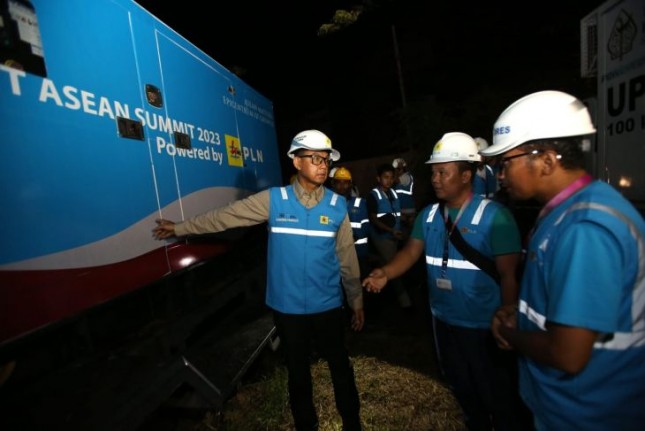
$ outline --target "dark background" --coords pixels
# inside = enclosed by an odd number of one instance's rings
[[[273,101],[277,133],[281,151],[286,151],[292,137],[302,129],[317,128],[328,134],[345,162],[413,150],[427,158],[433,145],[447,131],[461,131],[490,140],[493,123],[502,110],[517,98],[535,91],[550,89],[563,90],[582,98],[595,93],[595,81],[580,79],[580,20],[603,2],[586,0],[525,2],[442,1],[384,0],[371,2],[355,24],[326,37],[317,36],[319,26],[331,21],[336,9],[349,10],[361,2],[308,0],[275,2],[243,0],[214,2],[139,0],[138,3]],[[401,73],[399,77],[395,55],[393,29],[396,35]]]

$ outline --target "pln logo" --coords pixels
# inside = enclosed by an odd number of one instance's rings
[[[327,225],[329,224],[329,220],[328,216],[322,215],[320,217],[320,224]]]
[[[244,165],[244,161],[242,149],[241,144],[238,138],[230,135],[225,134],[225,141],[227,153],[228,161],[229,166],[234,166],[243,167]]]

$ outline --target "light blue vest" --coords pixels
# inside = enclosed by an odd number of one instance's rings
[[[518,320],[519,329],[531,331],[546,331],[546,321],[552,320],[565,325],[591,328],[604,334],[594,345],[590,360],[581,372],[571,375],[520,356],[520,392],[527,405],[536,412],[545,429],[624,430],[642,430],[645,425],[645,225],[641,215],[620,193],[604,182],[594,181],[556,207],[539,222],[529,244],[520,297]],[[618,253],[624,262],[624,267],[613,274],[602,268],[584,268],[578,273],[589,274],[587,281],[572,279],[573,274],[562,274],[552,268],[564,258],[556,253],[558,243],[573,226],[603,226],[614,238],[614,248],[602,248],[584,251],[601,256]],[[597,279],[609,280],[610,289],[595,289],[592,282]],[[568,267],[586,264],[582,257],[569,255]],[[575,245],[565,243],[567,249],[575,249]]]
[[[268,265],[266,303],[271,308],[280,312],[292,314],[308,314],[321,312],[340,307],[343,301],[341,286],[340,267],[336,253],[336,239],[337,233],[347,213],[346,199],[326,188],[322,201],[312,208],[308,209],[298,200],[291,186],[270,189],[270,202],[268,226],[269,231],[268,246]]]
[[[352,228],[355,247],[358,257],[362,258],[367,256],[369,252],[368,237],[370,226],[368,214],[365,199],[358,197],[351,197],[348,201],[348,213]]]
[[[410,180],[408,185],[397,184],[394,188],[397,194],[400,201],[400,205],[402,210],[415,210],[416,206],[415,201],[413,195],[414,179],[412,174],[408,173]]]
[[[489,328],[494,311],[501,305],[500,286],[487,274],[462,256],[452,244],[448,241],[448,258],[444,275],[443,268],[444,247],[447,237],[444,219],[437,202],[424,210],[424,236],[430,303],[433,314],[446,323],[458,326],[476,328]],[[491,230],[496,213],[501,206],[497,203],[474,194],[458,222],[458,227],[466,242],[488,257],[494,259],[491,247]],[[438,286],[437,279],[450,280],[450,288]]]
[[[393,196],[392,200],[389,199],[384,192],[377,188],[373,188],[370,192],[376,199],[377,203],[377,216],[380,217],[389,213],[393,214],[396,220],[394,229],[399,230],[401,229],[400,225],[401,211],[400,201],[398,195],[394,190],[389,189]],[[393,235],[389,232],[382,232],[374,227],[371,230],[371,234],[384,237],[390,237]]]
[[[484,167],[484,177],[483,177],[476,173],[473,180],[473,192],[482,196],[482,197],[493,198],[498,190],[498,182],[495,171],[490,165],[485,164]]]

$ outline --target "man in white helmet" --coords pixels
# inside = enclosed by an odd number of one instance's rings
[[[352,195],[353,184],[351,172],[346,167],[340,167],[335,169],[334,173],[331,179],[331,187],[333,191],[347,199],[348,214],[352,227],[357,255],[361,269],[362,275],[365,270],[369,253],[369,241],[368,236],[370,229],[370,224],[367,210],[366,199]]]
[[[533,413],[537,430],[642,430],[645,423],[645,226],[642,215],[617,191],[607,184],[593,179],[584,169],[583,150],[589,146],[588,137],[596,132],[588,111],[582,102],[573,96],[559,91],[541,91],[524,97],[511,104],[498,118],[494,127],[493,145],[481,153],[499,157],[499,178],[513,200],[534,199],[543,205],[532,232],[528,246],[517,311],[506,308],[497,312],[492,326],[500,347],[516,349],[520,354],[520,390],[523,398]]]
[[[395,170],[395,180],[393,189],[395,190],[399,198],[401,207],[401,223],[406,236],[409,234],[416,215],[416,205],[414,197],[414,178],[411,172],[409,172],[407,162],[402,158],[397,158],[393,160],[392,165]]]
[[[331,162],[339,160],[340,155],[326,135],[318,130],[306,130],[295,135],[288,153],[297,172],[296,180],[290,186],[270,188],[228,205],[178,223],[160,219],[153,231],[156,239],[218,232],[235,227],[249,226],[267,222],[269,232],[266,303],[272,311],[277,331],[286,359],[290,405],[296,429],[300,431],[318,430],[317,414],[313,400],[310,366],[310,345],[314,343],[319,353],[327,360],[332,378],[337,407],[346,431],[361,431],[359,398],[352,367],[345,344],[345,316],[343,306],[345,298],[353,313],[351,326],[355,330],[361,330],[364,324],[363,301],[358,262],[345,198],[323,187]]]
[[[367,196],[367,209],[371,227],[369,235],[371,246],[381,265],[389,261],[395,255],[404,236],[401,220],[401,209],[399,196],[393,189],[395,174],[395,169],[390,163],[381,163],[377,168],[376,185]],[[401,279],[391,280],[390,286],[400,307],[404,309],[411,309],[412,303],[408,289]]]
[[[497,177],[494,167],[489,162],[489,157],[482,157],[482,161],[478,167],[473,184],[473,192],[481,195],[481,196],[493,199],[495,196],[499,188]],[[477,144],[478,150],[480,153],[489,146],[487,141],[484,138],[478,137],[473,138]]]
[[[480,158],[475,140],[465,133],[454,132],[446,134],[437,142],[427,163],[432,166],[431,182],[439,202],[432,204],[423,209],[417,217],[410,237],[402,249],[384,266],[373,271],[362,283],[369,291],[378,292],[391,280],[401,276],[425,254],[430,306],[432,314],[436,351],[443,374],[464,411],[466,426],[471,430],[521,430],[516,413],[520,402],[512,382],[513,367],[515,359],[514,355],[500,355],[490,329],[490,322],[496,309],[500,306],[514,308],[517,302],[518,290],[517,270],[520,260],[521,243],[518,229],[513,217],[505,206],[473,193],[472,184]]]

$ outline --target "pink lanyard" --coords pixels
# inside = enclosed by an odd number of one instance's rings
[[[573,182],[557,194],[550,200],[547,203],[540,211],[538,215],[535,223],[528,236],[529,241],[541,220],[557,206],[581,189],[590,183],[593,179],[591,175],[585,174]]]
[[[572,195],[590,183],[592,179],[591,175],[586,174],[576,180],[562,190],[547,203],[542,209],[538,215],[537,219],[540,220],[550,212],[554,208],[560,204]]]

